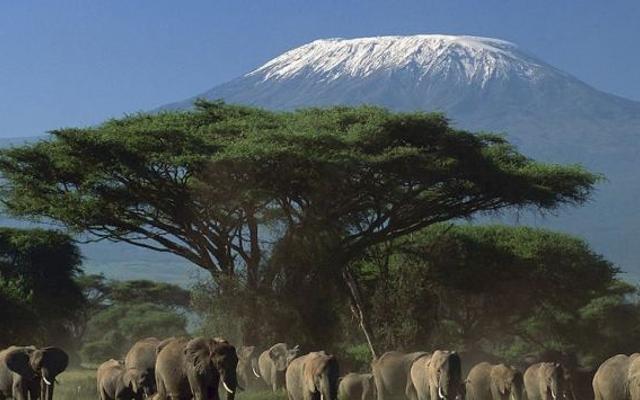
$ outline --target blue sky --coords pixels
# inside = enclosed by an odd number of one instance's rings
[[[574,75],[599,89],[640,101],[640,0],[535,0],[414,0],[366,0],[361,1],[283,0],[195,0],[191,1],[147,0],[5,0],[0,3],[0,137],[34,136],[59,127],[88,125],[127,113],[149,109],[194,95],[251,70],[284,51],[318,38],[427,33],[469,34],[496,37],[512,41],[551,64]]]

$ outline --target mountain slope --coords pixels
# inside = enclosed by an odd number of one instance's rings
[[[536,148],[549,143],[579,146],[582,140],[586,146],[580,150],[589,152],[596,145],[599,152],[623,148],[635,135],[640,124],[640,104],[601,92],[522,51],[514,44],[500,40],[465,36],[419,35],[406,37],[396,36],[344,40],[340,39],[318,40],[287,52],[246,75],[196,96],[275,109],[289,109],[307,106],[345,104],[375,104],[402,111],[426,110],[444,112],[462,127],[473,129],[509,130],[519,144],[526,144]],[[184,108],[189,106],[193,99],[170,105],[166,108]],[[538,127],[546,131],[533,134],[528,132]],[[603,134],[602,130],[613,130],[615,134]]]
[[[474,131],[487,130],[502,132],[526,154],[545,161],[582,164],[605,175],[609,181],[602,184],[592,203],[579,209],[563,211],[560,216],[543,218],[529,215],[523,218],[509,217],[508,220],[553,227],[585,237],[600,251],[629,271],[632,279],[640,278],[640,219],[635,199],[640,198],[640,180],[637,176],[640,165],[640,103],[602,92],[526,53],[513,44],[502,40],[466,36],[419,35],[345,39],[319,40],[289,51],[241,77],[207,91],[191,99],[168,105],[163,109],[181,109],[190,107],[194,98],[201,97],[277,109],[290,109],[308,106],[374,104],[400,111],[440,111],[446,113],[456,126]]]

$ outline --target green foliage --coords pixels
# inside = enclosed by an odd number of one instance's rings
[[[76,320],[75,313],[84,307],[84,297],[75,279],[80,273],[79,267],[81,260],[79,250],[69,236],[58,232],[36,229],[24,229],[0,228],[0,316],[3,322],[3,328],[0,334],[0,343],[6,346],[15,343],[16,338],[20,338],[21,343],[70,345],[74,334],[72,327]]]
[[[172,308],[187,308],[190,304],[190,295],[189,291],[176,285],[160,282],[156,282],[145,280],[131,280],[129,281],[116,281],[111,283],[110,287],[111,297],[114,302],[131,303],[150,302]]]
[[[87,309],[85,324],[83,330],[81,354],[84,362],[100,363],[110,358],[121,358],[134,342],[145,337],[155,336],[161,338],[186,334],[187,319],[185,313],[190,301],[190,295],[188,291],[175,285],[141,280],[131,281],[108,281],[101,275],[90,275],[81,277],[80,282],[90,305]]]
[[[378,338],[385,348],[400,348],[405,349],[447,347],[465,350],[483,350],[517,360],[525,354],[550,349],[578,352],[588,365],[608,354],[627,351],[640,337],[637,327],[640,309],[630,296],[636,290],[616,279],[617,269],[593,251],[582,240],[564,234],[525,227],[455,225],[436,225],[401,239],[386,247],[379,247],[369,252],[368,257],[358,264],[358,271],[364,286],[373,325],[379,327]],[[606,343],[606,347],[594,348],[593,343]]]
[[[217,275],[218,271],[232,276],[242,264],[231,261],[236,258],[255,270],[268,246],[257,240],[255,223],[278,223],[293,229],[307,224],[322,225],[329,232],[339,234],[339,246],[348,254],[440,221],[510,206],[532,206],[546,209],[585,201],[598,178],[580,168],[541,164],[522,156],[502,138],[489,135],[475,135],[449,127],[447,119],[438,114],[400,114],[373,107],[313,109],[276,113],[251,108],[201,101],[195,111],[135,115],[107,122],[96,128],[53,130],[51,140],[3,151],[0,156],[0,170],[6,178],[5,203],[13,215],[58,220],[73,229],[178,254]]]
[[[185,317],[158,305],[145,303],[137,304],[123,304],[110,306],[90,319],[84,339],[84,344],[82,350],[82,354],[84,362],[101,362],[110,358],[121,358],[135,341],[147,337],[154,336],[162,338],[173,336],[185,335],[187,322]]]
[[[288,112],[271,112],[253,108],[200,101],[193,111],[133,115],[90,128],[54,130],[49,140],[0,152],[0,171],[5,178],[4,203],[13,215],[60,222],[72,230],[178,255],[209,271],[217,298],[208,302],[217,330],[224,321],[242,332],[243,339],[256,341],[263,327],[273,327],[279,335],[289,326],[300,326],[301,340],[314,345],[335,335],[335,309],[344,306],[348,263],[362,256],[367,249],[443,221],[514,207],[534,207],[545,211],[586,201],[599,177],[579,167],[542,164],[523,156],[502,137],[453,129],[441,114],[395,113],[376,107],[352,107],[314,108]],[[419,325],[407,324],[397,329],[417,335]],[[284,317],[278,310],[292,311],[292,317]]]

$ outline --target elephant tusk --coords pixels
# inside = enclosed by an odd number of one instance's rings
[[[252,367],[253,374],[258,378],[262,377],[256,372],[256,371],[254,367]]]
[[[445,397],[442,392],[441,386],[438,386],[438,395],[440,399],[445,399]]]
[[[554,400],[558,398],[557,397],[553,390],[550,390],[552,397]]]
[[[320,400],[324,400],[324,397],[322,393],[321,392]]]
[[[229,388],[224,380],[222,382],[223,386],[228,393],[232,394],[235,392]]]
[[[52,384],[43,374],[42,378],[46,385],[51,386],[52,386]]]

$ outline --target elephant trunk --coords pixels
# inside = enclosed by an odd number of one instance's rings
[[[511,396],[510,396],[512,400],[522,400],[523,398],[523,390],[521,386],[517,385],[512,385],[511,388]]]
[[[223,387],[227,393],[227,400],[235,400],[235,393],[238,387],[237,375],[234,369],[233,371],[224,372],[220,374],[221,383]]]
[[[558,398],[558,394],[560,393],[559,388],[558,382],[557,381],[553,381],[555,382],[552,382],[549,388],[550,393],[551,397],[553,400],[557,400]]]
[[[330,385],[331,387],[330,380],[328,374],[325,373],[320,380],[320,388],[319,386],[318,391],[320,394],[320,400],[333,400],[333,398],[331,394]]]
[[[336,362],[330,362],[327,366],[320,380],[320,388],[318,388],[321,396],[321,400],[337,400],[338,395],[339,377],[339,373],[338,368]]]
[[[51,380],[50,378],[47,378],[43,373],[40,386],[41,390],[41,397],[40,395],[41,400],[53,400],[53,394],[55,383],[55,379]]]

